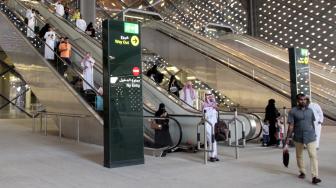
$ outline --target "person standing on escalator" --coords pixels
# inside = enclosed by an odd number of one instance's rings
[[[218,161],[219,161],[217,154],[217,143],[215,139],[215,124],[217,123],[218,117],[218,107],[214,97],[211,91],[206,91],[204,100],[203,107],[204,118],[207,120],[205,124],[206,128],[207,141],[209,146],[208,149],[213,151],[208,153],[209,157],[209,161],[213,162]]]
[[[64,6],[62,5],[61,1],[57,1],[56,5],[55,9],[56,7],[56,16],[63,17],[65,12],[64,10]]]
[[[69,64],[71,67],[71,62],[70,58],[71,54],[71,43],[70,45],[69,40],[66,36],[64,39],[65,40],[61,42],[59,46],[60,56],[64,62],[63,64],[62,62],[59,68],[60,74],[66,76],[65,71],[66,73]]]
[[[160,118],[162,119],[156,119],[155,122],[160,125],[161,125],[161,129],[155,129],[155,134],[154,139],[155,143],[155,147],[159,148],[172,146],[173,145],[171,137],[169,130],[169,121],[168,117],[169,117],[167,112],[165,109],[165,104],[161,103],[160,103],[158,111],[155,113],[155,117]],[[164,150],[161,156],[162,157],[164,157],[168,151],[169,150]]]
[[[182,89],[178,83],[178,82],[175,76],[173,74],[170,79],[168,87],[168,91],[175,95],[175,96],[179,98],[180,94],[179,96],[179,91]]]

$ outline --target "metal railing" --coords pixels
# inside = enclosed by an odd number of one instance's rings
[[[58,112],[51,112],[43,111],[39,111],[35,113],[34,112],[33,117],[32,132],[35,132],[36,130],[36,118],[40,117],[40,132],[44,131],[44,135],[47,136],[48,130],[48,117],[50,117],[55,116],[57,121],[58,128],[58,132],[59,140],[62,141],[62,117],[75,118],[76,118],[77,123],[76,124],[76,142],[79,143],[80,139],[80,119],[86,118],[90,117],[90,115],[80,114],[73,114]],[[44,120],[44,125],[43,122],[43,118]],[[41,129],[44,127],[44,130]]]
[[[201,120],[197,125],[197,150],[205,152],[204,153],[204,164],[207,164],[207,154],[208,156],[207,152],[213,152],[213,147],[215,139],[215,137],[213,129],[213,124],[210,122],[203,116]],[[209,143],[209,148],[212,148],[208,150],[207,145],[207,136],[206,123],[208,123],[210,125],[211,129],[211,143]],[[200,128],[202,124],[204,127],[204,149],[201,149],[201,137]]]

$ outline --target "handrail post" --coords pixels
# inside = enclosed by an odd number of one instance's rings
[[[204,164],[207,164],[207,156],[208,158],[207,154],[208,156],[207,149],[208,151],[207,146],[207,138],[206,127],[206,123],[207,122],[203,121],[204,127]],[[205,118],[204,115],[203,118]],[[210,146],[210,143],[209,144]]]
[[[36,114],[33,114],[33,121],[32,128],[32,132],[35,132],[35,118]]]
[[[43,117],[43,113],[40,113],[40,133],[42,131]]]
[[[245,124],[246,123],[242,122],[242,137],[243,147],[247,146],[246,145],[246,141],[245,128]]]
[[[237,109],[235,108],[234,120],[235,132],[235,156],[237,160],[239,158],[238,143],[238,139],[237,124],[237,117],[238,117],[237,113]]]
[[[62,134],[61,136],[62,128],[62,120],[60,114],[58,114],[59,122],[59,139],[61,142]]]
[[[47,136],[47,125],[48,127],[47,122],[47,118],[48,116],[45,112],[45,136]]]
[[[77,143],[79,143],[79,130],[80,120],[78,116],[77,121]]]

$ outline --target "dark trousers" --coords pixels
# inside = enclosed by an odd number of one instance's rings
[[[67,70],[68,69],[68,65],[71,65],[71,60],[68,58],[61,57],[63,58],[61,59],[65,62],[59,62],[58,68],[60,75],[61,73],[62,77]]]

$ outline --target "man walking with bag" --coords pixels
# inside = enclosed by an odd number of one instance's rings
[[[293,139],[295,143],[296,151],[296,157],[297,163],[300,173],[299,178],[304,179],[306,174],[304,161],[303,156],[304,145],[306,145],[310,159],[312,178],[312,183],[315,184],[322,182],[318,177],[318,165],[316,147],[316,137],[314,127],[314,123],[315,119],[313,111],[309,108],[308,108],[306,96],[303,94],[299,94],[296,96],[297,102],[297,106],[292,108],[288,115],[288,121],[289,125],[287,134],[285,151],[289,142],[288,138],[294,131],[294,135]]]

